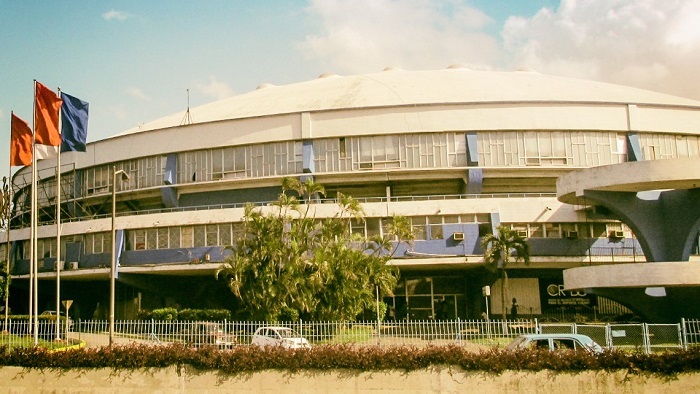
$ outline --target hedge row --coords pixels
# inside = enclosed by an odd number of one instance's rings
[[[409,371],[438,366],[458,367],[466,371],[479,371],[497,374],[509,370],[576,372],[586,370],[626,370],[632,373],[649,373],[667,376],[700,371],[700,347],[654,354],[635,353],[613,350],[597,355],[582,351],[553,351],[530,349],[511,351],[498,348],[478,353],[470,352],[458,346],[402,347],[360,347],[348,345],[319,345],[309,349],[293,350],[275,347],[261,348],[253,346],[243,346],[228,350],[220,350],[212,347],[194,348],[176,344],[164,346],[133,345],[76,349],[58,352],[51,352],[41,347],[8,349],[0,346],[0,366],[16,366],[34,369],[106,368],[127,369],[158,368],[176,366],[179,372],[183,366],[188,365],[200,370],[215,370],[229,374],[248,373],[265,370],[282,370],[292,372],[304,370],[336,370],[375,371],[390,370]]]
[[[147,320],[172,321],[176,320],[185,321],[196,321],[200,320],[205,321],[216,321],[231,320],[231,312],[224,309],[184,309],[179,311],[174,308],[162,308],[151,311],[140,311],[137,317],[141,320]]]

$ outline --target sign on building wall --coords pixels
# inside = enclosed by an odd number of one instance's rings
[[[554,307],[571,306],[569,307],[584,306],[591,307],[595,305],[596,297],[581,290],[565,290],[563,284],[550,281],[542,280],[540,283],[542,298],[543,309]]]

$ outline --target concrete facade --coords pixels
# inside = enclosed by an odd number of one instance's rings
[[[563,307],[570,317],[627,314],[627,305],[557,290],[563,285],[563,269],[592,265],[637,263],[648,259],[677,261],[699,253],[697,239],[688,236],[695,225],[691,215],[675,217],[639,201],[635,206],[670,219],[667,229],[680,246],[669,249],[648,231],[641,214],[632,222],[557,197],[557,180],[578,169],[599,169],[645,159],[656,166],[642,172],[658,186],[662,180],[677,182],[674,168],[651,172],[657,166],[673,166],[676,160],[692,164],[700,159],[700,102],[622,86],[523,72],[487,72],[452,66],[444,70],[422,71],[387,70],[376,73],[349,76],[323,75],[314,80],[283,86],[262,85],[257,90],[190,110],[194,123],[182,124],[183,112],[149,122],[116,136],[88,144],[86,153],[71,152],[62,156],[61,185],[56,184],[54,159],[39,161],[37,255],[34,262],[30,252],[30,167],[22,168],[13,177],[14,207],[10,245],[6,233],[0,233],[0,248],[10,248],[13,277],[10,306],[16,313],[26,312],[30,266],[38,264],[39,309],[55,309],[57,270],[62,266],[60,299],[73,299],[75,318],[104,318],[111,253],[111,191],[116,195],[116,235],[126,239],[118,257],[117,318],[133,318],[139,309],[209,307],[239,309],[227,288],[212,275],[227,256],[225,248],[239,236],[245,203],[255,203],[263,210],[278,196],[282,177],[310,178],[326,187],[327,195],[311,208],[317,218],[332,217],[338,212],[335,199],[340,193],[358,198],[365,212],[365,220],[351,225],[351,231],[366,237],[381,235],[394,214],[408,216],[417,238],[413,245],[400,247],[390,263],[400,268],[402,279],[395,296],[384,299],[402,320],[480,318],[485,302],[480,288],[501,285],[496,276],[484,270],[480,239],[498,224],[506,225],[528,239],[532,252],[532,265],[512,267],[508,298],[520,299],[521,315],[533,317],[561,316]],[[696,198],[695,186],[661,200],[672,202]],[[56,190],[61,190],[61,240],[56,242]],[[576,183],[571,192],[608,193]],[[129,180],[112,185],[114,170],[129,174]],[[619,181],[635,178],[636,171],[627,171]],[[502,306],[493,302],[489,310],[498,315]],[[662,255],[670,249],[679,255]]]

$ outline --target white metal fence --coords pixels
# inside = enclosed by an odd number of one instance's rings
[[[504,346],[519,334],[540,333],[575,333],[587,335],[606,348],[640,350],[648,353],[700,344],[700,320],[684,320],[677,324],[562,324],[540,323],[535,319],[520,319],[514,320],[392,321],[381,322],[373,321],[338,322],[309,322],[303,321],[274,323],[229,321],[210,322],[196,321],[122,321],[115,321],[113,339],[116,344],[140,343],[153,344],[180,343],[192,346],[206,346],[231,347],[251,344],[254,332],[261,326],[277,326],[291,328],[313,344],[351,344],[361,346],[384,346],[403,345],[418,346],[455,344],[463,346],[479,345],[483,347]],[[89,347],[109,346],[109,323],[105,320],[73,321],[67,336],[63,327],[59,337],[74,342],[83,342]],[[0,335],[0,346],[32,346],[34,333],[30,324],[25,320],[14,321],[10,320]],[[54,321],[39,322],[38,336],[42,344],[55,344],[56,334]]]
[[[543,333],[574,333],[587,335],[605,348],[610,348],[636,350],[641,350],[647,353],[685,347],[699,344],[695,341],[691,341],[682,334],[682,327],[687,321],[677,324],[649,324],[645,323],[631,324],[607,324],[603,325],[583,324],[539,324],[539,331]]]
[[[154,343],[182,343],[194,345],[214,345],[225,347],[250,344],[255,332],[259,327],[274,326],[290,328],[308,340],[312,344],[345,344],[381,346],[398,345],[412,345],[416,346],[469,343],[488,345],[499,345],[520,334],[536,332],[536,322],[531,320],[495,321],[469,320],[441,321],[392,321],[379,324],[375,321],[335,322],[311,322],[303,321],[274,323],[229,321],[209,322],[177,321],[121,321],[115,322],[115,341],[121,343],[129,342]],[[69,337],[94,343],[98,346],[108,343],[108,325],[106,321],[79,321],[74,331]]]

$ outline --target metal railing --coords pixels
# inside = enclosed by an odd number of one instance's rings
[[[214,346],[225,348],[251,344],[257,328],[271,326],[291,328],[311,344],[350,344],[360,346],[412,346],[445,345],[474,346],[480,349],[505,346],[517,335],[539,333],[575,333],[587,335],[605,348],[641,351],[649,353],[700,345],[700,320],[684,320],[677,324],[612,324],[538,323],[537,319],[499,320],[458,320],[443,321],[430,320],[420,321],[387,321],[319,322],[303,321],[270,323],[246,321],[219,321],[215,322],[189,321],[125,320],[115,321],[114,338],[116,344],[142,343],[155,345],[173,343],[180,343],[190,346]],[[61,333],[63,342],[75,343],[84,342],[87,347],[108,346],[109,340],[107,320],[79,320],[72,323],[67,334]],[[33,346],[33,332],[31,323],[25,320],[10,320],[0,334],[0,346]],[[39,323],[40,345],[50,344],[56,347],[54,322]]]
[[[682,333],[682,327],[685,323],[676,324],[650,324],[644,323],[622,324],[609,323],[604,325],[588,324],[539,324],[540,333],[573,333],[586,335],[590,337],[602,346],[611,349],[641,350],[646,353],[681,348],[685,348],[689,345],[697,344],[697,342],[688,343],[688,338]]]
[[[490,194],[461,194],[439,195],[409,196],[379,197],[359,197],[355,199],[364,204],[369,203],[403,202],[424,201],[455,200],[474,199],[515,198],[527,198],[556,197],[556,193],[494,193]],[[128,216],[193,211],[200,211],[215,210],[237,208],[243,208],[249,203],[235,203],[204,205],[197,205],[173,208],[163,208],[136,210],[125,212],[117,212],[116,216]],[[96,215],[81,217],[65,217],[61,219],[62,223],[67,223],[84,221],[110,217],[110,214],[98,214]],[[337,204],[338,200],[333,198],[314,199],[314,204]],[[251,201],[250,204],[257,206],[268,206],[276,201]],[[40,225],[48,225],[55,224],[55,220],[44,220],[39,222]],[[14,224],[12,228],[22,228],[24,224]],[[20,213],[14,213],[15,216],[21,216],[29,211],[24,211]],[[307,203],[302,198],[300,200],[301,205]]]

